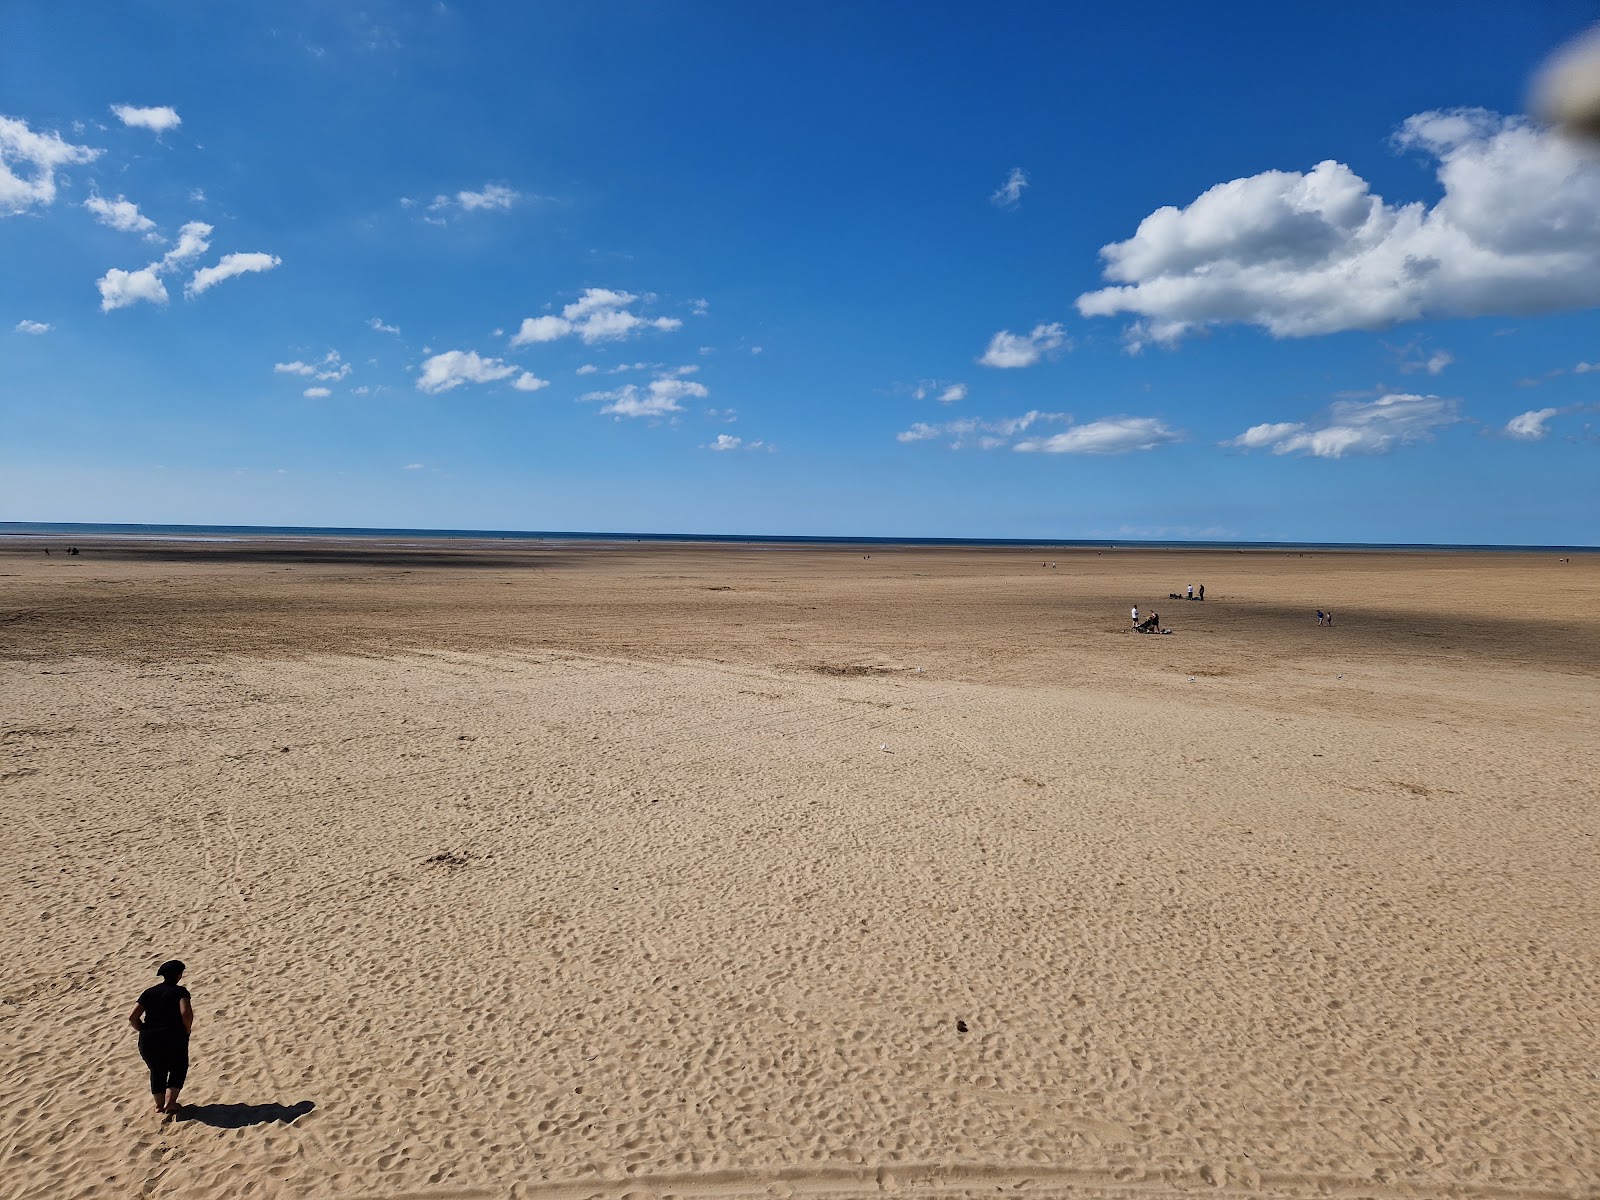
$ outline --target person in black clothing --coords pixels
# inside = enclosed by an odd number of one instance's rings
[[[144,990],[129,1016],[129,1022],[139,1035],[139,1054],[149,1069],[151,1090],[158,1112],[171,1115],[179,1111],[178,1097],[188,1071],[188,1046],[193,1017],[190,992],[179,984],[186,965],[178,960],[169,960],[157,968],[163,982]]]

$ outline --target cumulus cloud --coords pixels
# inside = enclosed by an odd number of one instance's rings
[[[682,401],[688,399],[703,399],[709,396],[709,390],[702,384],[682,377],[674,373],[656,378],[643,387],[631,383],[615,389],[587,393],[579,398],[584,401],[602,402],[601,412],[621,417],[661,417],[683,411]]]
[[[0,216],[16,215],[34,207],[52,204],[57,196],[56,172],[60,167],[89,162],[100,156],[101,150],[67,143],[58,134],[36,132],[20,119],[0,116]]]
[[[585,364],[578,367],[574,373],[580,376],[585,376],[595,374],[599,372],[599,367],[594,364]]]
[[[1058,434],[1018,442],[1013,449],[1023,452],[1111,455],[1151,450],[1161,445],[1181,440],[1181,435],[1156,418],[1124,416],[1114,416],[1076,425]]]
[[[1510,419],[1503,430],[1505,436],[1520,440],[1542,440],[1548,432],[1547,425],[1550,419],[1560,414],[1561,410],[1557,408],[1543,408],[1522,413]]]
[[[522,372],[512,383],[513,388],[519,391],[532,392],[550,386],[550,381],[539,378],[528,372]]]
[[[190,298],[197,296],[222,281],[243,274],[270,271],[282,263],[278,256],[260,252],[225,254],[215,265],[197,270],[185,288],[185,295]]]
[[[484,383],[497,381],[518,374],[517,368],[498,359],[481,357],[476,352],[455,350],[436,354],[423,362],[416,387],[428,394],[436,394],[448,391],[467,383]]]
[[[589,288],[575,301],[565,306],[560,314],[525,318],[511,340],[512,347],[555,341],[568,336],[577,336],[586,344],[622,339],[646,330],[673,331],[681,328],[682,320],[675,318],[641,318],[631,308],[641,298],[632,293],[602,288]]]
[[[151,235],[155,228],[155,222],[140,213],[137,205],[120,195],[114,200],[107,200],[97,194],[84,201],[83,207],[92,213],[99,223],[122,232],[129,232]]]
[[[1061,324],[1055,323],[1038,325],[1026,336],[1003,330],[993,336],[983,356],[977,360],[982,365],[997,368],[1021,368],[1034,365],[1046,355],[1066,345],[1067,340]]]
[[[167,304],[169,299],[166,289],[157,273],[160,264],[153,264],[132,272],[111,268],[96,283],[101,296],[101,311],[106,312],[131,306],[142,301],[162,305]]]
[[[1349,454],[1381,454],[1397,446],[1430,439],[1434,431],[1460,421],[1458,401],[1427,395],[1393,393],[1371,401],[1337,400],[1322,419],[1310,422],[1284,422],[1256,425],[1223,444],[1242,449],[1269,449],[1276,455],[1297,454],[1315,457],[1339,458]]]
[[[1019,167],[1012,167],[1004,183],[989,197],[990,203],[998,207],[1009,209],[1016,208],[1019,204],[1022,193],[1029,185],[1027,174]]]
[[[367,322],[368,326],[375,331],[388,334],[398,335],[402,332],[397,326],[386,324],[378,317],[372,317]]]
[[[1068,414],[1044,412],[1034,410],[1017,417],[989,419],[968,418],[942,423],[918,422],[895,436],[902,444],[948,438],[949,449],[977,448],[991,450],[1006,446],[1012,438],[1041,422],[1056,422],[1070,420]]]
[[[1431,157],[1444,193],[1437,203],[1389,204],[1347,165],[1328,160],[1306,172],[1270,171],[1214,186],[1183,208],[1166,206],[1144,218],[1132,238],[1103,247],[1104,275],[1115,285],[1079,296],[1076,306],[1084,316],[1135,315],[1128,342],[1172,344],[1194,331],[1231,322],[1258,326],[1276,337],[1301,337],[1355,329],[1378,329],[1421,318],[1541,313],[1600,305],[1600,161],[1551,132],[1479,108],[1424,112],[1406,120],[1395,136],[1396,146]]]
[[[159,134],[176,127],[181,124],[181,117],[171,106],[147,107],[138,107],[127,105],[112,105],[111,110],[123,124],[132,127],[144,128]]]
[[[177,243],[159,260],[135,271],[112,268],[96,283],[101,295],[101,311],[106,312],[144,302],[165,305],[170,298],[160,276],[185,265],[209,249],[212,226],[203,222],[188,222],[180,229]]]
[[[322,386],[307,387],[303,392],[303,396],[310,398],[323,398],[328,397],[331,393],[330,389]]]
[[[51,332],[55,328],[51,324],[25,319],[20,321],[14,328],[14,332],[37,336]]]

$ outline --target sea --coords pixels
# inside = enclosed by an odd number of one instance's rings
[[[694,543],[780,545],[1089,548],[1157,549],[1490,552],[1569,554],[1600,554],[1598,546],[1342,542],[1031,538],[980,538],[826,535],[785,535],[585,531],[492,530],[43,522],[0,522],[0,537],[35,538],[103,538],[211,542],[238,542],[274,539],[311,540],[363,540],[388,543],[451,540],[474,541],[530,541],[554,543]]]

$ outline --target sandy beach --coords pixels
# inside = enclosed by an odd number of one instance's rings
[[[521,543],[82,542],[78,557],[13,538],[0,544],[0,781],[4,983],[0,987],[0,1197],[368,1198],[967,1195],[1556,1198],[1600,1197],[1600,555],[967,549]],[[183,1119],[156,1117],[125,1015],[163,958],[186,960],[197,1017]],[[1159,611],[1170,637],[1128,633],[1132,604]],[[1204,583],[1205,603],[1169,598]]]

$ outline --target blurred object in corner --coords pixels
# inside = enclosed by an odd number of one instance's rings
[[[1600,139],[1600,26],[1596,26],[1568,43],[1550,56],[1540,68],[1533,79],[1530,96],[1530,106],[1535,116],[1569,134],[1589,139]]]

